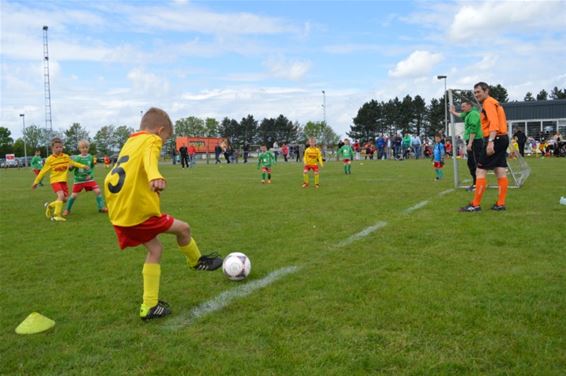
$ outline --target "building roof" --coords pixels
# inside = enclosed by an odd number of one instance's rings
[[[566,99],[559,99],[561,100],[529,101],[511,102],[502,104],[505,110],[506,116],[508,121],[525,120],[547,120],[566,119]]]

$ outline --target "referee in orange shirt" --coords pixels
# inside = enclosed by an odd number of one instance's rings
[[[506,210],[505,201],[508,188],[508,180],[506,174],[507,165],[506,156],[509,140],[507,126],[506,116],[503,108],[498,101],[489,95],[489,85],[484,82],[480,82],[474,85],[474,97],[482,104],[481,119],[481,124],[484,141],[484,146],[479,158],[476,173],[476,189],[474,195],[473,201],[465,207],[459,209],[463,212],[475,212],[481,210],[481,200],[487,186],[486,177],[488,170],[494,170],[497,180],[499,189],[497,202],[490,208],[495,211],[501,211]]]

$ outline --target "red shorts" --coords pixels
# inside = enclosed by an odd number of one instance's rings
[[[134,226],[128,227],[114,226],[114,229],[117,235],[120,249],[124,249],[127,247],[134,247],[146,243],[162,233],[167,231],[172,225],[174,221],[173,217],[163,213],[160,217],[155,216],[148,219],[144,222]]]
[[[40,170],[38,169],[33,169],[33,173],[37,176],[39,174]]]
[[[345,159],[343,160],[344,164],[350,164],[351,163],[350,159]]]
[[[58,191],[62,191],[64,192],[64,196],[68,198],[69,194],[67,182],[57,182],[51,184],[53,190],[56,194]]]
[[[272,171],[272,169],[271,168],[263,167],[262,167],[261,171],[264,172],[271,173]]]
[[[72,193],[78,193],[82,191],[83,189],[88,192],[88,191],[92,191],[99,188],[96,182],[94,181],[87,181],[89,182],[75,183],[73,185]]]
[[[319,168],[318,165],[305,165],[304,168],[303,172],[306,173],[307,173],[312,170],[313,172],[317,173],[319,172]]]
[[[444,164],[444,163],[436,161],[434,163],[434,168],[438,169],[443,168]]]

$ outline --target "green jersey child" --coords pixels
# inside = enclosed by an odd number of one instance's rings
[[[63,213],[63,217],[69,215],[72,207],[78,195],[83,189],[86,191],[94,191],[96,195],[96,203],[99,212],[104,213],[108,211],[106,207],[100,189],[94,179],[95,156],[94,157],[88,153],[89,147],[89,142],[85,140],[81,140],[78,144],[80,154],[72,158],[74,161],[90,167],[90,170],[85,170],[81,168],[73,168],[74,182],[71,197],[68,199],[66,207]]]
[[[266,145],[261,145],[261,151],[258,156],[258,162],[257,169],[261,169],[262,173],[261,175],[261,179],[262,185],[266,183],[271,184],[271,178],[272,166],[275,162],[275,158],[271,151],[267,151]]]
[[[43,166],[43,159],[42,159],[40,150],[36,150],[34,156],[31,160],[31,166],[33,170],[33,173],[37,176],[41,170]],[[38,185],[43,186],[42,179],[41,179]]]
[[[343,159],[344,166],[344,170],[345,174],[351,174],[351,161],[353,160],[354,156],[354,151],[352,147],[350,145],[350,140],[346,138],[344,141],[344,145],[338,150],[338,157]]]

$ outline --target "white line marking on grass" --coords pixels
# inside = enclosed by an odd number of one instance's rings
[[[370,234],[386,226],[388,222],[381,221],[379,222],[378,222],[374,225],[370,226],[359,232],[351,236],[337,244],[338,248],[349,245],[350,244],[369,235]]]
[[[201,318],[222,309],[238,298],[247,296],[257,290],[265,287],[289,274],[295,273],[300,270],[300,267],[294,266],[289,266],[273,271],[263,278],[258,280],[251,281],[221,293],[217,296],[191,309],[189,313],[185,315],[180,315],[170,320],[164,327],[168,329],[179,329],[195,322]]]
[[[449,189],[444,191],[443,191],[438,194],[438,196],[443,196],[454,191],[454,189]]]
[[[425,200],[420,202],[415,205],[404,210],[404,213],[410,213],[425,206],[429,203],[429,200]]]

